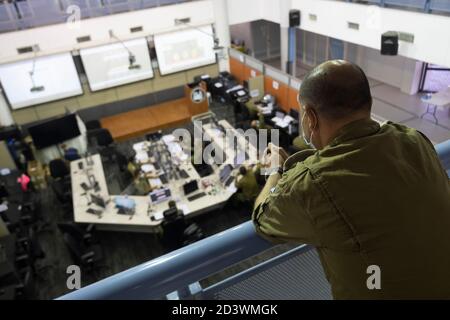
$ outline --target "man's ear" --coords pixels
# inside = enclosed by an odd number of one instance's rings
[[[308,123],[310,132],[312,132],[317,129],[318,129],[319,125],[319,123],[317,115],[314,109],[310,108],[309,107],[307,111]]]

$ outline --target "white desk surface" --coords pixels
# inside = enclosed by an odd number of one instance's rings
[[[109,195],[106,181],[100,155],[92,155],[93,163],[92,167],[88,167],[86,163],[86,159],[72,161],[70,165],[71,169],[71,177],[73,201],[74,217],[75,222],[82,223],[105,224],[112,225],[117,224],[124,225],[147,226],[153,227],[159,225],[161,221],[152,221],[147,213],[148,209],[149,198],[144,196],[129,196],[136,201],[136,210],[133,216],[118,214],[114,204],[114,196]],[[82,194],[86,193],[80,184],[84,182],[88,184],[88,180],[86,170],[80,170],[78,166],[78,162],[83,162],[84,169],[88,168],[90,174],[94,175],[100,187],[100,191],[95,194],[107,199],[111,200],[103,211],[101,217],[86,212],[87,208],[102,209],[92,204],[88,205],[89,201],[88,197]]]
[[[431,99],[423,99],[422,101],[426,103],[434,105],[439,107],[448,106],[450,107],[450,86],[449,88],[431,95]]]

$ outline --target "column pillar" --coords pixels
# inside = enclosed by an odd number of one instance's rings
[[[224,53],[226,58],[219,58],[219,71],[229,71],[229,63],[228,48],[231,46],[229,22],[228,17],[228,8],[226,0],[212,0],[213,5],[215,20],[215,27],[216,37],[220,40],[219,45],[224,47],[223,53]]]
[[[280,41],[281,65],[281,69],[285,72],[287,72],[287,64],[289,60],[289,12],[291,8],[291,0],[280,0]]]
[[[14,124],[14,120],[11,113],[10,109],[6,101],[6,99],[4,95],[4,93],[0,88],[0,126],[9,126]]]

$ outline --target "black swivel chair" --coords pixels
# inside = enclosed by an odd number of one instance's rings
[[[97,145],[99,149],[101,156],[106,158],[111,161],[113,161],[115,157],[117,150],[116,152],[116,147],[110,131],[107,129],[101,128],[103,129],[97,129],[96,131],[96,135]]]
[[[87,271],[94,271],[96,268],[101,267],[99,264],[103,259],[103,254],[100,245],[94,245],[86,246],[83,242],[79,241],[70,234],[65,232],[63,235],[64,241],[69,250],[72,257],[75,263]]]
[[[61,159],[57,159],[50,161],[49,166],[51,176],[55,179],[61,178],[62,179],[67,178],[70,174],[68,167],[65,162]]]
[[[57,224],[58,228],[61,232],[63,234],[67,233],[71,235],[76,241],[81,242],[85,245],[88,246],[92,244],[98,243],[93,233],[95,228],[93,224],[90,224],[85,228],[74,222],[65,222]]]
[[[88,131],[102,128],[99,120],[90,120],[92,121],[87,121],[85,124],[86,128]]]

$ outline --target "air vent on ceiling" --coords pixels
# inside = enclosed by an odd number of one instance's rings
[[[185,24],[189,24],[191,21],[191,19],[189,18],[184,18],[180,19],[175,19],[175,25]]]
[[[358,23],[348,22],[348,28],[350,29],[359,30],[359,25]]]
[[[87,42],[91,41],[91,37],[89,35],[87,36],[77,37],[77,42],[80,43]]]
[[[132,33],[139,32],[143,31],[143,27],[141,26],[138,26],[130,28],[130,32]]]
[[[39,46],[37,45],[32,45],[34,46],[30,46],[18,48],[17,49],[18,54],[24,54],[32,52],[36,52],[39,51]]]
[[[309,19],[312,21],[317,21],[317,15],[315,14],[309,14]]]

